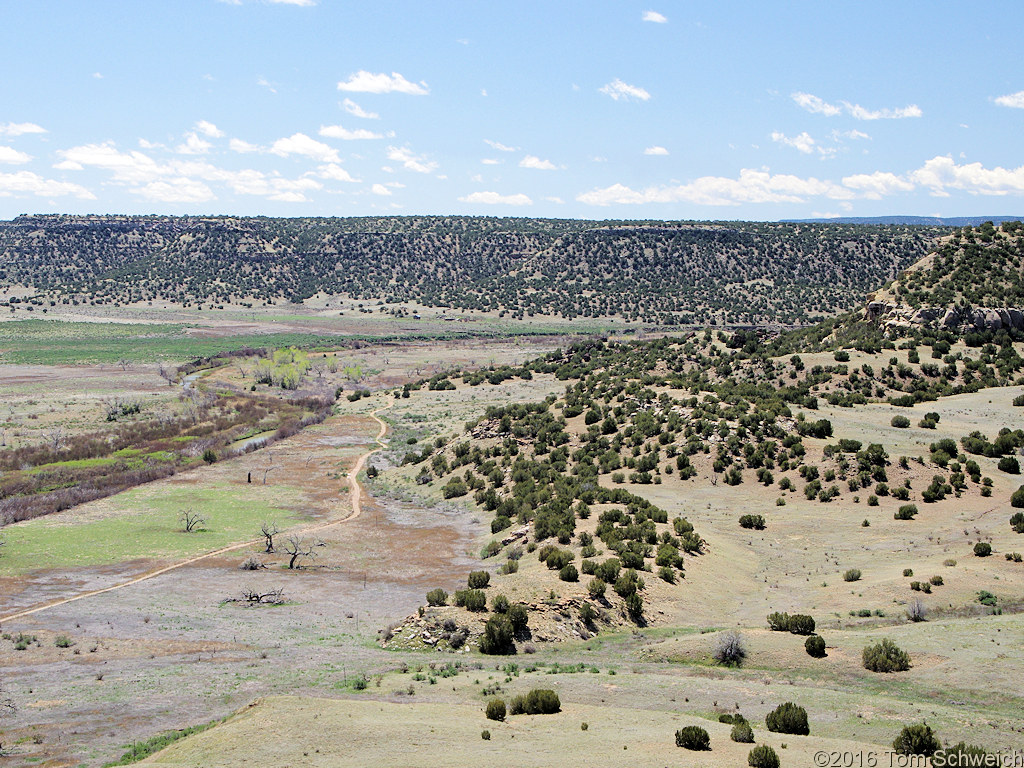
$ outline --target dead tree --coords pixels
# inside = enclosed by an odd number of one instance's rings
[[[158,369],[159,376],[166,381],[168,385],[173,385],[177,379],[177,374],[176,370],[165,363],[161,362]]]
[[[131,361],[126,358],[122,357],[116,363],[121,367],[122,371],[126,371],[128,367],[132,365]]]
[[[265,539],[265,552],[269,554],[274,552],[274,538],[280,531],[280,530],[275,522],[264,522],[261,528],[261,533]]]
[[[242,600],[250,605],[262,604],[278,605],[284,603],[283,588],[264,593],[262,593],[256,590],[246,589],[242,591]]]
[[[51,450],[54,454],[58,452],[63,441],[63,427],[57,426],[46,432],[46,437],[50,444]]]
[[[181,511],[179,521],[182,526],[184,532],[190,533],[203,528],[207,521],[197,512],[191,508]]]
[[[289,557],[288,569],[296,569],[298,562],[302,558],[308,558],[315,559],[317,555],[315,551],[316,543],[298,535],[291,535],[285,540],[284,551]]]

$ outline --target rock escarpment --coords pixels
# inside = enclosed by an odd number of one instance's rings
[[[916,327],[938,327],[956,331],[986,330],[995,331],[1002,329],[1024,330],[1024,311],[1017,308],[957,307],[926,307],[914,308],[899,304],[882,301],[873,301],[867,304],[864,316],[866,320],[881,324],[885,330]]]

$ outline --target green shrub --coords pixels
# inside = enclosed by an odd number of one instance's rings
[[[481,738],[486,741],[491,739],[491,734],[489,730],[485,729],[481,732]]]
[[[594,577],[588,584],[588,593],[591,598],[596,600],[604,598],[606,591],[606,584],[602,579]]]
[[[932,765],[937,766],[941,765],[954,766],[984,765],[984,761],[989,753],[981,747],[974,745],[969,745],[962,741],[954,745],[937,750],[932,756]]]
[[[897,754],[906,755],[919,755],[929,757],[942,747],[931,727],[924,723],[904,727],[893,743],[893,749]]]
[[[568,582],[577,582],[579,578],[578,572],[575,566],[570,563],[559,570],[559,576],[560,580]]]
[[[753,748],[748,755],[748,765],[752,768],[779,768],[780,764],[779,757],[772,747],[765,745],[761,745]]]
[[[812,635],[805,640],[805,650],[812,658],[822,658],[826,656],[825,642],[821,636],[817,635]]]
[[[454,595],[454,602],[456,606],[463,607],[470,611],[486,611],[486,595],[483,591],[475,589],[457,590]]]
[[[1020,486],[1011,496],[1011,506],[1015,508],[1024,508],[1024,486]]]
[[[780,705],[766,716],[766,726],[770,732],[800,735],[809,735],[809,728],[806,709],[791,702],[787,702]]]
[[[488,701],[486,707],[485,712],[487,719],[498,721],[504,721],[506,716],[506,704],[501,698],[493,698]]]
[[[738,743],[754,743],[754,735],[752,729],[748,723],[745,721],[737,722],[733,725],[730,735],[731,740]]]
[[[906,416],[902,415],[895,415],[891,420],[891,426],[898,428],[908,428],[911,422]]]
[[[436,588],[427,593],[426,597],[428,605],[433,606],[443,606],[447,604],[448,594],[444,589]]]
[[[525,632],[528,626],[529,615],[527,607],[520,603],[511,604],[506,614],[512,626],[513,633],[518,636]]]
[[[814,619],[810,615],[798,614],[790,615],[786,613],[775,612],[767,616],[767,621],[771,630],[776,631],[786,631],[800,635],[809,635],[814,633],[816,625]]]
[[[59,648],[67,648],[73,646],[73,641],[66,635],[58,635],[55,639],[55,646]]]
[[[531,689],[523,699],[522,706],[522,712],[529,715],[550,714],[556,713],[560,711],[560,699],[555,691],[548,689]]]
[[[514,634],[512,624],[507,615],[492,615],[485,624],[484,632],[479,641],[479,652],[489,655],[510,655],[515,653]]]
[[[894,519],[899,520],[913,520],[915,515],[918,514],[918,508],[913,504],[901,505],[895,514],[894,512]]]
[[[203,452],[202,457],[203,461],[209,464],[215,463],[218,459],[216,452],[212,448],[208,448]]]
[[[863,667],[871,671],[881,673],[888,673],[908,670],[911,666],[909,655],[895,644],[892,640],[886,638],[877,644],[865,647],[862,654]]]
[[[1009,522],[1012,529],[1018,533],[1024,533],[1024,513],[1018,512],[1012,515]]]
[[[903,570],[903,576],[906,577],[912,577],[913,575],[913,570],[909,568]]]
[[[973,551],[975,556],[980,557],[985,557],[990,556],[992,552],[992,548],[990,544],[986,542],[977,542],[974,546]]]
[[[748,529],[763,530],[766,526],[764,517],[760,515],[745,514],[739,518],[739,523],[742,528]]]
[[[506,596],[502,594],[498,594],[493,597],[491,603],[491,610],[496,613],[502,614],[507,613],[510,607],[510,602]]]
[[[711,749],[709,736],[706,730],[698,726],[687,726],[675,732],[675,740],[676,746],[695,751],[707,751]]]
[[[468,576],[467,582],[469,588],[474,590],[483,589],[489,585],[490,577],[490,573],[486,571],[473,571]]]
[[[1000,471],[1010,474],[1020,474],[1020,466],[1019,462],[1015,457],[1009,456],[1003,456],[999,461],[997,466]]]
[[[853,582],[861,580],[862,573],[860,569],[853,568],[845,571],[843,575],[843,580],[847,582]]]

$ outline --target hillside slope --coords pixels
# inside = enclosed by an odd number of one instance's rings
[[[0,225],[0,287],[22,285],[38,292],[18,301],[121,305],[138,302],[170,302],[182,306],[268,303],[283,300],[300,302],[319,293],[383,303],[395,314],[413,314],[417,305],[498,312],[516,319],[539,314],[566,318],[609,317],[662,324],[753,323],[805,323],[858,305],[864,294],[919,259],[947,229],[932,227],[744,223],[624,222],[448,217],[312,219],[80,216],[25,216]],[[0,305],[12,299],[0,293]]]

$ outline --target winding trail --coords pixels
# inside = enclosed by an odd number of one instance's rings
[[[74,596],[60,599],[14,613],[0,618],[0,624],[19,619],[70,603],[125,588],[206,559],[262,543],[263,539],[254,539],[213,550],[157,569],[123,582],[100,589],[84,592]],[[378,423],[380,428],[373,440],[378,446],[360,455],[347,477],[351,501],[351,512],[343,517],[290,532],[302,535],[318,531],[353,520],[361,514],[363,490],[356,478],[371,455],[387,446],[383,439],[387,431],[387,424],[377,415],[390,406],[384,406],[370,411],[370,416]]]

